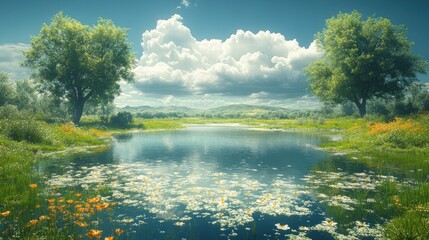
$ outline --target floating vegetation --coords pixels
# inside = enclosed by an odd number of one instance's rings
[[[219,226],[220,232],[231,231],[224,236],[231,237],[239,234],[233,230],[244,226],[246,231],[250,231],[249,224],[256,221],[258,216],[287,217],[324,215],[324,212],[316,211],[322,205],[339,208],[351,212],[374,204],[377,200],[372,197],[356,199],[351,193],[357,191],[376,192],[376,189],[387,182],[396,181],[394,177],[390,176],[378,175],[372,172],[363,172],[357,173],[314,171],[302,178],[302,184],[297,184],[295,180],[289,180],[281,175],[277,175],[270,181],[255,178],[252,169],[240,174],[228,174],[224,172],[215,172],[212,168],[202,167],[197,171],[170,166],[166,166],[162,161],[151,163],[135,163],[111,164],[79,167],[71,165],[66,168],[65,174],[60,175],[54,174],[47,180],[48,185],[60,188],[81,188],[85,191],[102,186],[109,189],[110,195],[106,198],[125,209],[130,207],[147,211],[149,215],[142,215],[134,218],[123,214],[114,218],[117,223],[126,224],[137,227],[157,219],[160,224],[168,222],[179,228],[186,226],[187,222],[197,219],[204,219],[210,224]],[[276,235],[281,235],[284,231],[289,239],[308,239],[308,235],[316,231],[328,233],[338,239],[358,239],[362,237],[381,238],[381,227],[379,223],[370,224],[364,217],[348,221],[340,222],[330,217],[325,217],[325,219],[310,225],[292,227],[288,222],[274,224],[272,228]],[[109,207],[111,203],[105,202],[101,203],[100,196],[87,199],[88,203],[94,204],[95,210],[99,211]],[[175,169],[170,174],[167,169]]]

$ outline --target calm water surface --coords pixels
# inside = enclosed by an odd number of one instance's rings
[[[393,178],[367,169],[361,164],[317,150],[317,145],[328,140],[321,137],[288,132],[251,130],[239,126],[206,125],[189,127],[179,131],[151,132],[115,137],[112,148],[104,152],[74,156],[69,159],[57,159],[38,164],[37,171],[44,176],[49,185],[78,192],[101,188],[105,189],[103,200],[119,203],[112,212],[96,223],[99,228],[107,232],[119,227],[125,231],[124,239],[335,239],[373,239],[380,235],[379,225],[383,220],[375,210],[377,206],[376,192],[378,187]]]

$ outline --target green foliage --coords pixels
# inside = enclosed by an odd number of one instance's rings
[[[429,218],[428,214],[420,211],[411,211],[400,217],[395,218],[387,224],[384,231],[384,235],[386,239],[397,240],[404,240],[429,239],[429,223],[428,225]]]
[[[33,113],[37,111],[37,104],[38,96],[37,96],[35,87],[31,81],[27,80],[22,80],[24,81],[20,81],[16,82],[16,97],[14,101],[14,105],[16,105],[19,110],[27,110]]]
[[[309,66],[306,71],[310,83],[310,87],[314,94],[324,102],[339,104],[348,101],[355,103],[362,118],[366,113],[366,107],[367,101],[375,97],[401,96],[409,85],[417,80],[416,73],[422,73],[426,71],[427,62],[412,53],[412,43],[407,40],[404,27],[393,25],[389,19],[369,17],[364,21],[360,12],[355,11],[350,14],[341,13],[326,21],[326,27],[322,32],[318,33],[316,38],[318,47],[324,54],[322,58]]]
[[[98,24],[93,27],[82,24],[76,20],[58,13],[53,19],[50,25],[44,24],[39,35],[32,38],[30,49],[24,53],[26,60],[23,65],[35,70],[34,75],[39,82],[42,90],[51,93],[58,101],[71,103],[74,124],[79,123],[85,104],[89,100],[94,102],[111,101],[120,91],[119,80],[131,81],[133,77],[131,71],[134,60],[130,45],[127,41],[126,30],[115,26],[110,20],[99,19]]]
[[[49,132],[43,127],[41,123],[32,119],[21,119],[19,120],[5,120],[2,124],[2,130],[5,136],[11,140],[16,141],[25,141],[31,143],[42,143],[49,144],[51,143],[50,136]]]
[[[344,116],[350,116],[354,115],[357,111],[357,109],[356,107],[352,102],[348,101],[342,104],[341,105],[341,111]]]
[[[0,106],[0,120],[9,119],[15,119],[20,118],[22,117],[22,113],[19,112],[15,106],[11,105]]]
[[[125,111],[121,111],[115,115],[112,115],[110,119],[110,123],[115,126],[121,128],[126,128],[130,127],[133,122],[133,115],[129,112]]]
[[[9,104],[14,100],[16,92],[12,82],[9,79],[7,74],[5,73],[0,73],[0,106],[2,106],[6,104]]]

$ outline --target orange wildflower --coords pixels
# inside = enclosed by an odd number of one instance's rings
[[[33,189],[37,188],[37,184],[31,184],[28,186],[32,189]]]
[[[103,203],[101,204],[97,204],[96,207],[97,210],[100,211],[106,208],[111,204],[108,203]]]
[[[70,199],[70,200],[65,201],[69,204],[72,204],[74,201]]]
[[[102,231],[100,230],[96,230],[92,229],[88,231],[86,235],[87,236],[90,238],[95,238],[100,239],[101,237]]]
[[[4,211],[6,212],[2,212],[1,215],[1,216],[6,217],[10,215],[10,211]]]
[[[29,226],[33,226],[37,224],[39,221],[40,220],[32,219],[34,220],[30,220],[27,225]]]
[[[107,236],[109,237],[105,237],[104,240],[114,240],[114,236]]]
[[[48,201],[47,199],[48,203],[52,204],[55,203],[55,199],[48,199]]]
[[[82,194],[80,193],[76,193],[75,196],[77,197],[81,197]]]
[[[121,235],[124,231],[124,230],[118,228],[118,229],[115,230],[115,232],[117,235]]]
[[[49,220],[49,217],[43,215],[39,217],[39,219],[40,221]]]
[[[76,221],[75,224],[80,227],[84,228],[88,226],[88,224],[84,222]]]
[[[88,202],[91,203],[96,203],[100,201],[100,197],[94,197],[96,198],[92,198],[88,199]]]

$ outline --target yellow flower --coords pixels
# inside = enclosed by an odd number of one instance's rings
[[[55,199],[49,199],[47,200],[49,204],[51,204],[55,203]]]
[[[71,204],[75,201],[71,200],[68,200],[66,202],[69,204]]]
[[[37,188],[37,184],[31,184],[28,186],[32,189],[33,189]]]
[[[115,232],[117,235],[121,235],[124,231],[124,230],[118,228],[118,229],[115,230]]]
[[[1,215],[1,216],[6,217],[10,215],[10,211],[4,211],[6,212],[2,212]]]
[[[82,194],[80,193],[76,193],[75,196],[77,197],[81,197]]]
[[[39,221],[35,219],[31,220],[30,220],[27,225],[29,226],[33,226],[37,224]]]
[[[48,217],[43,215],[39,217],[40,222],[41,221],[47,220],[50,218]]]
[[[104,240],[114,240],[114,236],[107,236],[109,237],[105,237]]]
[[[96,203],[100,201],[100,197],[94,197],[96,198],[92,198],[88,199],[88,202],[91,203]]]
[[[97,210],[100,211],[106,208],[111,204],[108,203],[100,203],[102,204],[97,204],[96,207]]]
[[[83,228],[87,227],[89,225],[87,223],[83,222],[76,221],[75,224],[80,227]]]
[[[100,239],[101,237],[102,231],[100,230],[96,230],[92,229],[88,231],[86,235],[87,236],[90,238],[95,238]]]

